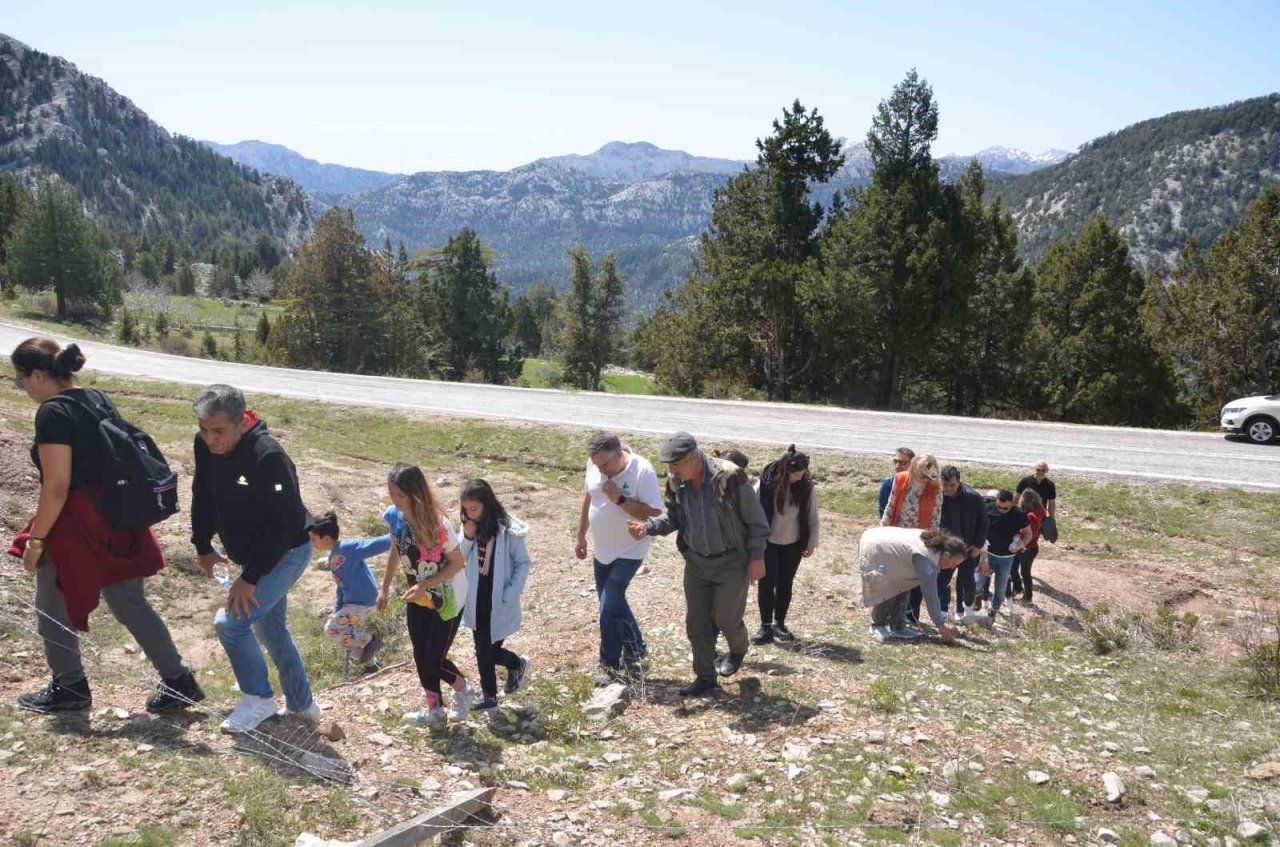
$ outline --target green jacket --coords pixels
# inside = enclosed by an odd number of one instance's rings
[[[691,549],[703,553],[718,553],[728,550],[744,552],[751,558],[763,557],[770,530],[765,514],[745,472],[732,462],[712,457],[699,449],[704,465],[704,472],[700,490],[672,475],[668,475],[664,495],[665,514],[645,522],[649,535],[666,535],[677,532],[677,548],[683,553]],[[706,521],[706,532],[701,532],[701,521],[690,520],[690,514],[695,509],[715,519]]]

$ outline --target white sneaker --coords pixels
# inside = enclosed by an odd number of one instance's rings
[[[284,708],[279,709],[276,714],[281,717],[288,716],[292,716],[304,719],[313,722],[318,722],[322,716],[322,708],[313,697],[311,704],[305,708],[297,711]]]
[[[874,637],[882,641],[888,638],[891,631],[890,627],[882,625],[872,625],[870,628],[870,634]]]
[[[463,691],[455,692],[454,700],[450,712],[450,717],[456,721],[461,721],[465,719],[470,711],[475,699],[475,690],[470,686],[469,682],[465,682]]]
[[[276,705],[273,697],[263,697],[247,694],[243,694],[235,708],[220,725],[220,730],[225,733],[232,734],[241,734],[253,731],[265,720],[276,715]]]
[[[408,723],[420,726],[439,727],[446,725],[448,716],[446,710],[442,707],[437,707],[433,709],[404,713],[403,720]]]

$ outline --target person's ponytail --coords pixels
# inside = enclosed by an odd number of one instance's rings
[[[64,349],[55,341],[46,337],[34,337],[25,340],[16,347],[10,358],[14,369],[20,374],[30,374],[37,371],[41,371],[58,380],[68,380],[85,366],[86,358],[77,344],[71,343]]]
[[[74,374],[82,369],[86,362],[86,358],[76,343],[72,343],[54,355],[52,373],[56,376],[63,379],[70,379]]]

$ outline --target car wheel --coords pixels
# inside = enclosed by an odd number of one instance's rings
[[[1276,421],[1268,417],[1260,416],[1248,420],[1243,428],[1250,441],[1257,444],[1265,444],[1270,442],[1276,437],[1278,429]]]

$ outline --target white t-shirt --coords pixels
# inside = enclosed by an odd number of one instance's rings
[[[601,490],[606,479],[589,459],[585,475],[585,489],[591,498],[588,519],[594,545],[594,557],[602,564],[610,564],[617,558],[642,559],[647,553],[652,540],[648,537],[638,540],[631,537],[628,528],[630,517],[625,510],[608,499]],[[657,475],[650,462],[632,451],[626,467],[611,479],[625,496],[658,510],[662,510],[662,499]]]

